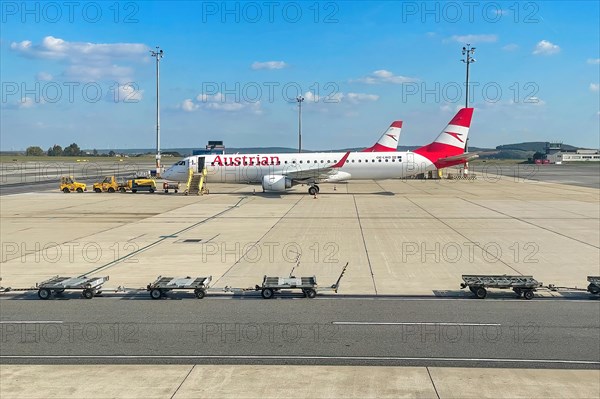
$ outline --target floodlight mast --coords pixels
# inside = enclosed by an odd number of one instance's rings
[[[160,60],[163,56],[164,52],[159,46],[156,46],[156,51],[150,49],[151,56],[156,57],[156,173],[158,177],[160,176],[161,168],[160,136],[160,112],[159,89],[160,75],[159,70]]]
[[[469,70],[470,64],[476,62],[476,61],[473,57],[474,52],[476,47],[471,47],[470,43],[465,45],[462,49],[462,55],[466,57],[460,60],[466,64],[466,74],[465,93],[466,91],[465,98],[465,108],[468,108],[469,98]],[[464,174],[467,175],[468,173],[468,162],[465,162]],[[468,136],[465,143],[465,147],[464,151],[468,153]]]
[[[295,99],[298,103],[298,108],[299,112],[298,117],[298,138],[299,142],[298,147],[298,153],[301,153],[302,149],[302,118],[301,120],[302,114],[302,103],[305,99],[301,96],[300,95]]]
[[[468,44],[462,48],[462,55],[467,57],[465,59],[461,59],[462,62],[466,64],[466,85],[465,108],[468,108],[469,92],[469,68],[470,64],[476,62],[473,56],[475,50],[475,46],[471,48],[470,44]]]

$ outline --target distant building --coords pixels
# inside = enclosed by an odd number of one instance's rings
[[[547,155],[547,159],[552,163],[573,162],[594,162],[592,161],[600,162],[600,151],[597,150],[579,149],[575,151],[560,151],[551,153]]]
[[[208,144],[207,144],[205,149],[201,149],[193,150],[192,155],[204,155],[221,154],[225,154],[225,148],[223,144],[223,141],[208,141]]]
[[[545,154],[548,155],[554,154],[562,151],[562,142],[547,142],[546,145],[545,150]]]

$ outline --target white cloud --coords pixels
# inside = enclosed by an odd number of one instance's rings
[[[338,92],[328,95],[324,97],[317,95],[310,91],[303,94],[305,102],[312,103],[322,103],[327,104],[346,103],[355,104],[378,101],[379,95],[363,93],[359,93],[349,92],[348,93]]]
[[[589,89],[593,92],[597,92],[600,91],[600,84],[596,83],[590,83]]]
[[[120,102],[129,103],[133,103],[141,101],[143,97],[144,90],[140,90],[137,84],[132,83],[132,84],[119,85],[117,91],[118,96],[116,99]]]
[[[79,65],[72,65],[67,67],[63,74],[65,79],[86,82],[102,80],[114,80],[120,83],[128,83],[133,81],[134,68],[130,67],[127,67],[115,65],[98,66],[94,66],[78,64]]]
[[[559,46],[552,43],[546,40],[540,40],[542,41],[538,42],[533,52],[534,55],[553,55],[559,53],[560,51],[561,50]]]
[[[1,104],[2,109],[12,110],[23,109],[29,109],[45,103],[42,98],[36,100],[29,97],[23,97],[14,101],[6,102]]]
[[[133,78],[133,66],[123,66],[122,63],[141,62],[149,62],[149,47],[140,43],[111,43],[71,42],[51,36],[46,36],[40,44],[35,44],[28,40],[14,42],[10,45],[11,50],[24,57],[36,59],[65,62],[67,66],[60,78],[80,81],[115,80],[121,83],[130,82]],[[39,72],[38,79],[43,81],[42,77],[53,77],[45,72]]]
[[[306,92],[303,96],[306,102],[319,102],[320,98],[320,96],[315,94],[314,93],[309,91],[310,92]]]
[[[69,42],[62,39],[51,36],[46,36],[40,44],[33,44],[29,39],[18,43],[14,41],[11,45],[11,49],[25,56],[36,58],[60,60],[65,59],[71,62],[91,62],[104,63],[116,59],[137,59],[147,56],[149,49],[146,45],[138,43],[115,43],[111,44],[82,42]]]
[[[18,108],[23,109],[31,108],[35,106],[35,101],[32,99],[28,97],[24,97],[18,104]]]
[[[508,44],[502,47],[502,50],[507,51],[514,51],[518,49],[520,47],[516,44],[512,43],[510,44]]]
[[[193,112],[199,110],[199,109],[223,112],[241,112],[243,111],[257,114],[261,114],[262,110],[260,101],[252,102],[237,102],[229,100],[226,96],[219,92],[213,95],[200,93],[195,99],[186,99],[177,107],[186,112]]]
[[[41,81],[51,81],[53,78],[53,76],[49,73],[42,71],[36,74],[36,80]]]
[[[287,67],[290,66],[283,61],[277,61],[257,62],[259,61],[252,63],[251,68],[254,70],[268,69],[269,70],[278,69],[282,69]]]
[[[440,106],[440,111],[445,112],[449,112],[453,110],[453,109],[452,105],[448,103],[445,103]]]
[[[378,95],[362,93],[355,93],[349,92],[345,97],[348,101],[355,104],[363,102],[373,102],[378,100],[379,96]]]
[[[194,103],[192,100],[193,99],[185,99],[180,105],[182,110],[186,112],[192,112],[199,108],[199,105]]]
[[[600,58],[592,59],[591,58],[587,60],[588,65],[589,64],[596,65],[600,64]]]
[[[446,42],[454,41],[463,44],[489,43],[495,42],[498,40],[498,36],[494,34],[469,34],[467,35],[454,35],[444,40]]]
[[[399,75],[395,75],[391,72],[386,70],[377,70],[372,72],[372,73],[365,77],[354,80],[355,81],[364,83],[369,84],[375,84],[388,83],[399,84],[409,82],[414,82],[419,79]]]
[[[538,106],[542,106],[546,105],[546,102],[538,97],[533,96],[525,99],[524,98],[523,104],[528,105]]]

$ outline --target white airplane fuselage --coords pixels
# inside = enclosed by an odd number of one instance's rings
[[[187,182],[190,167],[195,173],[201,172],[204,166],[207,171],[206,181],[210,183],[262,183],[264,176],[275,175],[286,176],[291,173],[299,171],[313,171],[317,176],[319,170],[330,168],[342,160],[346,153],[339,152],[331,153],[308,153],[250,154],[198,155],[188,157],[170,167],[163,173],[163,177],[168,180],[183,182]],[[435,165],[428,159],[418,154],[411,152],[350,152],[344,164],[330,171],[326,178],[313,179],[309,178],[303,180],[310,183],[331,182],[354,180],[374,180],[406,177],[436,169]]]

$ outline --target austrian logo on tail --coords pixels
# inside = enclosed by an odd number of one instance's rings
[[[393,121],[389,127],[381,136],[377,142],[371,147],[363,149],[362,152],[392,152],[397,151],[397,147],[399,138],[401,131],[402,125],[402,121]]]
[[[458,133],[445,131],[444,133],[445,133],[457,139],[458,140],[462,143],[464,143],[464,141],[458,136],[462,136],[462,134]]]

